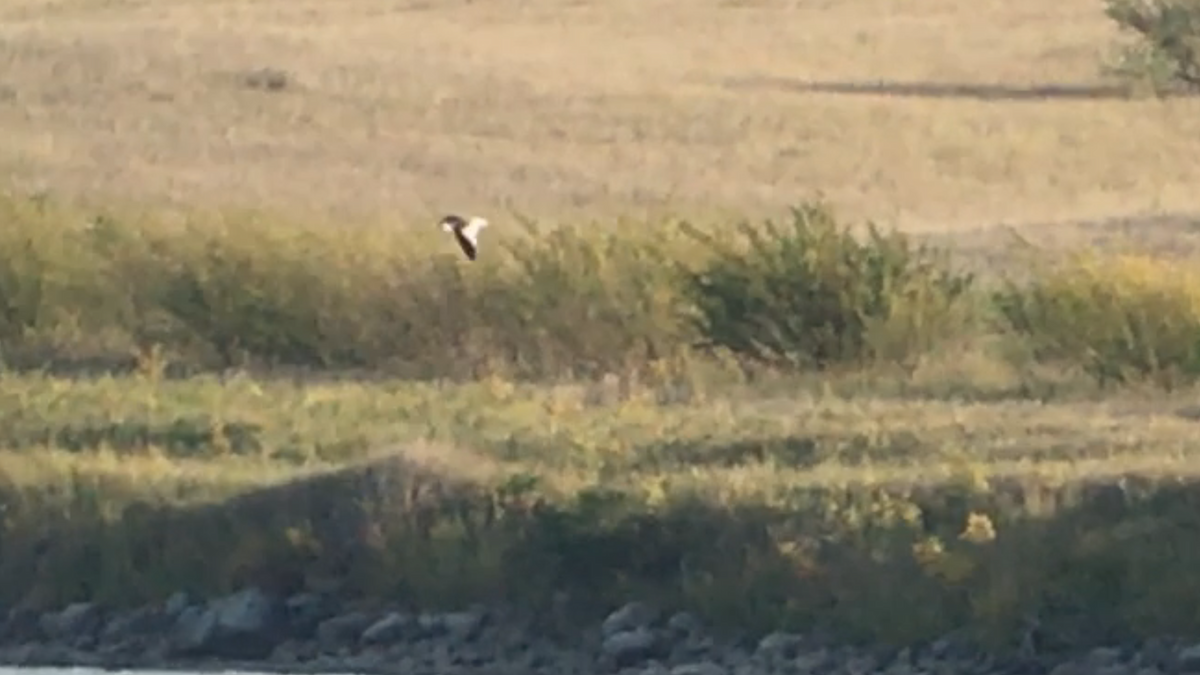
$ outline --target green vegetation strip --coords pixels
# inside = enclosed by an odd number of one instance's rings
[[[545,228],[525,221],[514,229],[490,228],[479,263],[466,263],[435,227],[391,229],[277,222],[261,215],[193,215],[178,222],[149,218],[85,217],[46,200],[0,198],[0,355],[10,366],[118,365],[196,371],[246,366],[284,366],[322,370],[356,369],[408,378],[464,380],[485,376],[560,382],[618,374],[652,382],[694,383],[718,373],[829,372],[885,366],[910,374],[933,355],[979,353],[1012,370],[1050,363],[1077,368],[1103,384],[1136,380],[1174,387],[1193,380],[1200,371],[1200,274],[1186,266],[1141,256],[1020,261],[1022,281],[984,285],[953,265],[949,252],[917,245],[899,233],[854,234],[824,203],[803,204],[784,222],[703,227],[682,223]]]
[[[400,598],[436,607],[483,600],[541,606],[564,588],[586,608],[640,597],[692,608],[720,625],[757,628],[827,626],[852,636],[902,643],[936,636],[966,624],[984,638],[1002,640],[1031,612],[1061,629],[1140,633],[1197,629],[1186,601],[1200,580],[1192,538],[1197,494],[1181,482],[1200,466],[1192,420],[1130,402],[1042,404],[1015,401],[973,405],[810,395],[756,398],[742,393],[684,405],[658,402],[648,394],[602,397],[604,385],[541,387],[491,382],[453,387],[394,382],[301,384],[263,379],[203,377],[174,381],[135,376],[79,380],[10,375],[0,382],[5,451],[0,453],[0,575],[7,579],[0,602],[46,606],[86,597],[123,605],[165,596],[179,589],[215,593],[253,582],[286,593],[340,579],[348,596]]]

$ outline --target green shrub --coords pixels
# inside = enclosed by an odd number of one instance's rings
[[[996,303],[1005,326],[1024,339],[1037,359],[1068,361],[1079,365],[1103,384],[1146,379],[1168,387],[1200,375],[1200,276],[1185,266],[1143,256],[1119,256],[1112,258],[1081,256],[1057,269],[1043,272],[1027,285],[1011,284],[996,294]]]
[[[1158,95],[1180,88],[1194,90],[1200,89],[1200,0],[1106,0],[1106,15],[1118,24],[1122,29],[1136,34],[1136,41],[1121,47],[1115,63],[1109,68],[1114,74],[1146,86]]]
[[[709,244],[715,255],[697,270],[687,272],[683,291],[694,310],[691,317],[707,348],[722,348],[749,360],[776,366],[824,368],[836,364],[859,363],[875,359],[908,359],[952,333],[960,318],[955,311],[971,286],[972,276],[950,271],[942,256],[930,248],[913,246],[902,233],[883,234],[871,223],[866,242],[858,241],[849,230],[839,225],[831,209],[818,202],[793,209],[791,224],[781,225],[769,220],[761,229],[742,223],[743,242],[722,241],[692,228],[689,233]]]

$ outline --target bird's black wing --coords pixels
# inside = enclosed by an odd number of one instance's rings
[[[475,261],[477,252],[475,245],[466,237],[462,233],[460,228],[455,228],[453,231],[456,239],[466,255],[470,260]]]

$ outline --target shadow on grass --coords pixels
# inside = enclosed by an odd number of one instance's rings
[[[817,435],[773,435],[732,440],[665,440],[647,444],[632,451],[628,463],[619,468],[640,473],[673,473],[697,468],[721,470],[741,467],[770,466],[789,469],[811,469],[821,466],[832,466],[844,469],[861,468],[882,471],[898,467],[918,467],[930,462],[961,460],[964,456],[964,447],[943,441],[929,441],[910,431],[900,431],[882,435],[869,433]],[[989,452],[972,448],[970,458],[974,462],[1005,460],[1039,463],[1115,459],[1119,453],[1111,446],[1054,444],[1036,448],[992,447]]]
[[[88,598],[124,605],[163,597],[172,592],[221,593],[252,583],[283,595],[305,589],[336,592],[340,598],[397,602],[436,609],[483,601],[525,608],[549,623],[567,625],[634,598],[694,611],[719,628],[759,631],[775,628],[828,631],[845,639],[910,645],[965,627],[986,645],[1009,647],[1029,616],[1037,616],[1054,649],[1200,630],[1200,484],[1128,479],[1117,485],[1059,484],[1012,480],[1005,483],[798,489],[751,503],[721,503],[702,494],[672,494],[648,502],[633,493],[599,487],[556,497],[535,476],[520,474],[467,479],[450,468],[400,456],[237,495],[220,502],[180,509],[140,502],[131,486],[124,495],[75,474],[55,488],[74,495],[69,507],[50,508],[50,498],[0,483],[0,498],[8,516],[0,542],[0,602],[37,606]],[[118,517],[106,522],[96,505],[126,499]],[[565,610],[552,599],[564,591],[573,600]]]
[[[5,425],[0,431],[0,446],[16,448],[27,447],[52,447],[74,452],[92,451],[107,447],[119,454],[137,454],[156,447],[172,457],[209,457],[221,451],[236,455],[250,455],[260,452],[263,446],[261,439],[262,425],[242,422],[220,422],[202,415],[176,417],[168,421],[152,422],[138,420],[70,422],[62,426],[33,422],[16,421]]]
[[[824,438],[813,435],[766,436],[733,440],[713,440],[706,442],[665,440],[649,444],[632,452],[632,469],[639,472],[684,470],[691,467],[730,468],[765,464],[796,469],[812,468],[825,463],[836,463],[842,466],[853,466],[882,461],[899,464],[928,459],[936,452],[912,434],[903,433],[882,442],[865,434]]]
[[[1061,83],[1021,86],[995,84],[882,81],[807,81],[775,77],[754,76],[724,79],[723,86],[733,89],[770,89],[794,92],[938,99],[963,99],[985,101],[1033,102],[1051,100],[1124,100],[1130,98],[1127,89],[1116,85],[1092,85]]]

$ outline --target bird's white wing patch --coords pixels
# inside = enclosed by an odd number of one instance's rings
[[[477,242],[480,231],[489,225],[486,219],[478,217],[473,217],[462,230],[462,234],[473,243]]]

